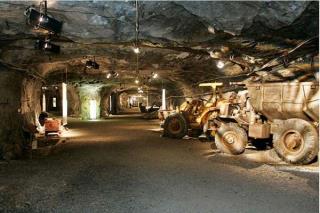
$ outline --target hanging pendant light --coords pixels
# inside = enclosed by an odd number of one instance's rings
[[[217,68],[222,69],[225,65],[225,63],[223,61],[219,60],[216,64]]]
[[[133,51],[136,55],[136,65],[135,69],[136,73],[136,77],[134,82],[135,84],[139,84],[140,83],[139,76],[139,56],[140,50],[138,44],[139,44],[138,40],[139,34],[139,21],[138,4],[138,0],[136,0],[135,3],[136,8],[136,12],[135,35],[135,43],[133,49]]]
[[[135,47],[134,46],[133,51],[135,54],[139,54],[140,52],[140,51],[139,47]]]

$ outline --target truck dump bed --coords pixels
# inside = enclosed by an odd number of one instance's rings
[[[261,113],[269,119],[269,120],[278,119],[300,118],[309,121],[314,121],[319,122],[319,82],[289,82],[285,83],[275,83],[253,84],[247,84],[250,100],[252,105],[256,111]]]

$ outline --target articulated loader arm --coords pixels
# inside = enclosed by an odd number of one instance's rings
[[[211,87],[215,95],[216,89],[218,86],[223,86],[223,83],[219,82],[221,83],[215,83],[217,82],[213,83],[202,83],[198,85],[201,87]]]

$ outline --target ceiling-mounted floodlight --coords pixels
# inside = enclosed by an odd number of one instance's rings
[[[107,73],[106,78],[109,79],[112,77],[112,78],[116,78],[120,75],[118,73],[114,71],[109,71],[111,72]]]
[[[138,87],[138,93],[141,93],[139,94],[143,93],[143,89],[140,87]]]
[[[216,64],[216,66],[220,69],[222,69],[225,65],[225,63],[224,62],[219,60]]]
[[[93,57],[93,60],[90,59],[85,62],[85,67],[91,69],[91,68],[95,69],[99,69],[100,65],[95,61],[95,57]]]
[[[138,0],[135,1],[136,12],[135,29],[135,41],[133,49],[133,51],[135,54],[139,54],[140,53],[139,44],[138,46],[139,42],[139,9]]]
[[[48,22],[47,16],[46,18],[44,15],[40,15],[39,22],[40,23]]]
[[[158,74],[154,72],[150,73],[152,74],[152,78],[154,79],[158,78]]]
[[[46,40],[38,39],[37,41],[36,39],[35,45],[35,49],[43,50],[54,53],[60,53],[60,46],[54,44],[49,41],[51,40]]]
[[[91,68],[95,69],[99,69],[100,65],[94,60],[93,61],[91,60],[87,60],[85,64],[87,68],[91,69]]]
[[[61,33],[63,23],[47,15],[47,6],[46,1],[42,1],[40,4],[40,12],[38,12],[35,8],[31,7],[27,8],[24,13],[24,14],[27,18],[27,22],[28,24],[38,28],[38,27],[43,29],[47,30],[52,33],[57,34]]]

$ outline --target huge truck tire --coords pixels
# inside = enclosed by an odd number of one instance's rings
[[[227,124],[223,124],[218,130],[215,135],[215,142],[218,149],[223,152],[226,153],[234,155],[238,155],[244,152],[248,142],[248,137],[246,131],[235,123],[229,123]]]
[[[188,127],[186,119],[184,118],[182,114],[180,114],[176,113],[176,114],[169,115],[165,120],[164,125],[164,135],[171,138],[175,138],[180,139],[187,135],[188,131]]]
[[[296,164],[307,164],[313,161],[318,154],[319,146],[319,137],[317,129],[310,123],[304,120],[300,119],[289,119],[284,121],[282,125],[273,133],[273,145],[276,152],[280,158],[289,163]]]

